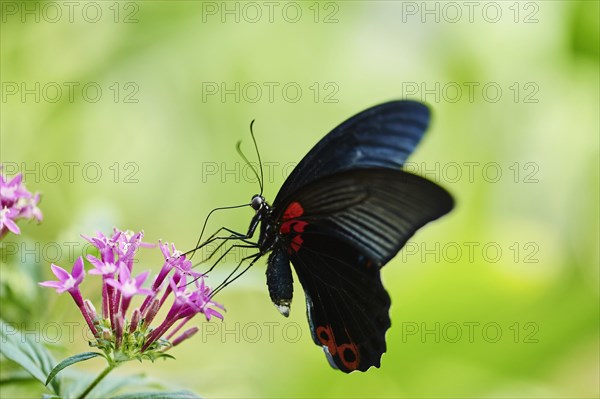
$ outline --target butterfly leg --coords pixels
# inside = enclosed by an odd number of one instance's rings
[[[252,267],[254,263],[264,255],[264,252],[258,252],[258,253],[242,258],[238,264],[231,273],[227,276],[225,280],[215,288],[211,294],[211,298],[215,296],[218,292],[233,282],[244,274],[248,270]],[[250,259],[252,259],[250,263],[238,274],[232,278],[239,269],[244,262]]]
[[[187,255],[192,253],[191,259],[194,255],[197,250],[201,249],[215,241],[220,240],[224,241],[214,250],[216,251],[222,246],[225,241],[234,239],[242,241],[249,244],[253,244],[253,242],[248,240],[246,235],[232,230],[226,227],[221,227],[214,233],[205,241],[194,248],[182,254]],[[231,234],[228,236],[216,236],[224,230]],[[207,258],[202,261],[203,262],[209,259]]]
[[[258,248],[258,244],[245,245],[239,244],[235,244],[230,247],[222,254],[220,256],[207,271],[202,274],[207,274],[213,270],[229,253],[232,249],[237,248]],[[243,258],[242,261],[245,259],[247,258]],[[250,256],[251,257],[254,255]]]
[[[240,233],[223,226],[210,236],[209,239],[202,244],[197,246],[192,252],[200,248],[217,239],[236,239],[244,241],[252,237],[261,220],[261,214],[257,212],[257,213],[252,219],[249,226],[247,233],[245,234]],[[228,237],[215,237],[223,230],[228,231],[231,235]]]
[[[211,242],[217,241],[218,240],[222,240],[210,253],[210,254],[200,261],[198,264],[204,263],[211,259],[214,255],[216,253],[228,242],[232,240],[240,241],[244,243],[249,247],[255,247],[258,245],[251,241],[243,239],[239,239],[238,237],[232,236],[227,237],[218,237],[214,238]]]
[[[232,235],[233,236],[223,237],[216,237],[212,240],[214,241],[221,240],[221,241],[211,252],[207,257],[203,259],[200,263],[204,263],[212,258],[214,254],[218,252],[225,244],[231,240],[240,241],[246,244],[251,247],[256,246],[258,245],[255,242],[237,237]]]
[[[207,241],[210,241],[216,237],[220,232],[224,230],[229,233],[233,236],[238,237],[241,239],[245,238],[246,235],[242,233],[237,232],[224,226],[220,228],[207,239]]]

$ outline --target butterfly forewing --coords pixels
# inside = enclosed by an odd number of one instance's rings
[[[453,199],[444,189],[425,179],[399,170],[377,168],[352,170],[317,180],[299,189],[286,204],[279,209],[280,219],[284,220],[281,232],[285,234],[288,225],[298,226],[294,221],[312,226],[313,233],[331,235],[350,244],[380,267],[395,255],[418,228],[448,212],[453,206]],[[297,244],[305,234],[295,236],[294,240]]]
[[[352,117],[335,128],[313,147],[287,178],[275,199],[274,204],[280,203],[300,187],[319,178],[352,169],[360,168],[381,167],[399,169],[418,144],[429,124],[429,109],[423,104],[412,101],[394,101],[372,107]]]

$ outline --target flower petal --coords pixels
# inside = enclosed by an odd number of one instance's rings
[[[104,283],[113,287],[120,290],[122,286],[121,285],[119,282],[111,278],[109,278],[104,280]]]
[[[20,173],[13,178],[11,180],[7,185],[10,186],[17,186],[21,184],[22,180],[22,174]]]
[[[140,288],[147,278],[150,272],[148,271],[142,273],[136,277],[135,278],[136,285],[139,289],[139,286]]]
[[[72,271],[72,275],[76,282],[75,284],[78,285],[82,282],[85,274],[83,258],[80,255],[77,260],[75,262]]]
[[[211,317],[214,316],[222,320],[224,319],[223,315],[215,310],[207,307],[208,308],[205,308],[203,312],[205,315],[206,319],[210,321]]]
[[[39,282],[38,285],[46,287],[55,288],[60,288],[62,287],[62,283],[58,281],[50,280],[49,281]]]
[[[89,262],[94,266],[99,269],[100,269],[104,266],[104,262],[101,261],[101,260],[90,254],[89,253],[86,257]]]
[[[20,234],[20,229],[12,219],[6,218],[3,223],[6,228],[15,234]]]
[[[119,280],[122,284],[125,283],[131,279],[131,274],[129,269],[125,263],[121,261],[119,261],[118,274]]]
[[[154,291],[145,288],[141,288],[137,290],[137,294],[141,295],[152,296],[154,295]]]
[[[52,263],[51,265],[51,269],[54,274],[59,280],[62,284],[63,283],[68,280],[71,276],[66,270]]]

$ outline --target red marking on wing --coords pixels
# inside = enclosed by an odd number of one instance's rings
[[[291,233],[293,235],[288,250],[291,254],[292,251],[296,252],[302,247],[303,239],[300,233],[304,232],[305,228],[308,224],[308,222],[293,219],[283,222],[280,228],[280,232],[283,236]]]
[[[291,233],[299,233],[303,232],[307,224],[308,226],[308,222],[295,220],[294,220],[283,222],[280,228],[280,233],[284,235]]]
[[[290,252],[289,250],[290,254],[292,251],[295,252],[299,251],[301,247],[303,242],[303,238],[299,235],[296,235],[292,240],[290,244]]]
[[[317,336],[322,345],[327,346],[329,352],[332,356],[337,353],[337,349],[332,331],[330,326],[322,327],[324,326],[319,326],[316,331]]]
[[[300,217],[304,212],[304,210],[300,204],[300,203],[296,202],[292,202],[286,209],[284,212],[283,217],[283,221],[285,221],[296,218]]]
[[[350,371],[356,370],[359,366],[360,362],[360,356],[358,346],[352,342],[340,345],[337,345],[336,340],[330,325],[316,327],[316,334],[320,343],[328,349],[329,353],[333,356],[337,356],[344,366],[344,367]]]
[[[357,346],[353,343],[348,344],[343,344],[337,347],[341,361],[348,370],[352,371],[357,369],[359,365],[360,361],[359,352]]]

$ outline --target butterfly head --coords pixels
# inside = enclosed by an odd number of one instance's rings
[[[265,198],[261,195],[257,194],[253,196],[250,204],[251,206],[257,213],[261,211],[266,204]]]

